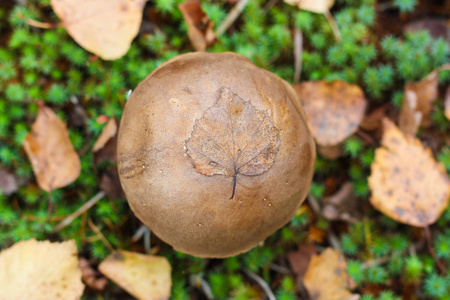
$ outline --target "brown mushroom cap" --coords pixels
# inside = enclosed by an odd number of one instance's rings
[[[337,145],[342,142],[356,131],[364,115],[367,102],[360,87],[338,80],[336,80],[331,83],[325,81],[305,82],[295,86],[295,88],[300,98],[305,110],[309,127],[318,145],[323,146],[332,146]]]
[[[233,53],[204,53],[198,52],[179,56],[163,64],[153,72],[135,89],[127,103],[120,126],[118,142],[118,165],[121,182],[130,206],[138,218],[160,238],[180,251],[201,257],[228,257],[247,251],[288,222],[304,199],[310,187],[315,163],[315,145],[306,124],[306,118],[295,92],[289,84],[275,75],[252,64],[248,59]],[[231,158],[245,149],[226,142],[239,144],[245,139],[256,153],[254,160],[243,168],[236,166],[238,159],[226,161],[235,165],[236,189],[234,197],[230,198],[233,188],[233,172],[229,172],[228,164],[218,160],[227,160],[226,155],[215,155],[221,151],[232,151]],[[266,124],[255,132],[255,126],[241,125],[246,129],[227,132],[226,119],[219,109],[219,105],[234,105],[229,118],[261,118]],[[204,150],[205,156],[215,157],[217,164],[211,157],[210,167],[202,164],[201,157],[192,153]],[[222,143],[210,139],[217,134],[228,139]],[[206,121],[212,129],[199,133]],[[264,137],[266,146],[258,148]],[[216,149],[211,148],[213,144],[218,144]]]

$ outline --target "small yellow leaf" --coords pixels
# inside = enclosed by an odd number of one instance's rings
[[[32,239],[25,241],[20,241],[8,249],[4,250],[0,253],[0,300],[47,300],[51,299],[58,300],[80,299],[84,289],[84,286],[81,280],[81,271],[78,267],[77,250],[76,244],[74,240],[67,241],[59,243],[53,243],[46,241],[40,242]]]
[[[353,294],[348,290],[356,286],[347,272],[347,266],[343,256],[338,251],[331,248],[328,248],[319,255],[313,255],[307,270],[303,278],[303,282],[309,294],[311,299],[318,300],[356,300],[361,297],[357,294]]]
[[[295,6],[297,6],[301,9],[310,11],[316,13],[324,13],[328,12],[330,8],[334,5],[335,0],[284,0],[285,3]]]
[[[32,126],[32,132],[27,134],[26,138],[23,143],[27,155],[32,165],[39,186],[46,191],[50,191],[67,185],[73,182],[79,176],[81,169],[80,160],[71,143],[66,126],[50,108],[43,106],[39,108],[38,116]]]
[[[138,33],[142,19],[142,15],[146,0],[51,0],[51,5],[55,13],[61,20],[63,26],[77,43],[87,50],[97,55],[106,60],[113,60],[121,57],[127,53],[132,41]]]
[[[162,257],[147,255],[120,250],[113,253],[104,260],[99,266],[99,270],[107,277],[115,282],[136,298],[143,300],[156,300],[169,299],[171,287],[171,267],[166,258]]]
[[[450,182],[443,165],[435,161],[430,150],[425,148],[419,140],[409,136],[405,136],[389,119],[383,119],[384,131],[381,148],[376,149],[374,161],[371,166],[371,174],[368,181],[372,194],[371,203],[378,210],[399,222],[418,227],[424,227],[435,222],[448,205],[450,194]]]

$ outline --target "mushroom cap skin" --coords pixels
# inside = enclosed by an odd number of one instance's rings
[[[164,63],[143,80],[131,95],[126,105],[120,126],[118,140],[118,167],[121,183],[130,206],[136,216],[160,238],[179,251],[200,257],[225,258],[250,250],[290,220],[307,195],[311,184],[315,163],[315,145],[306,123],[306,117],[296,93],[288,83],[270,72],[257,67],[245,57],[232,53],[211,53],[197,52],[178,56]],[[208,110],[216,104],[224,88],[228,88],[234,94],[253,105],[257,110],[265,112],[279,133],[279,147],[272,165],[266,171],[254,176],[238,174],[236,178],[236,189],[234,197],[230,198],[233,188],[233,177],[221,175],[206,176],[197,171],[191,158],[186,151],[187,142],[191,137],[196,122],[203,117]]]

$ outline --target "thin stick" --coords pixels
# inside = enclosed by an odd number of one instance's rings
[[[244,269],[243,271],[252,279],[258,283],[265,292],[270,300],[276,300],[276,298],[272,291],[270,287],[260,276],[255,273],[254,273],[249,270]]]
[[[242,12],[249,0],[238,0],[240,1],[236,4],[223,21],[218,27],[216,31],[216,37],[218,37],[227,31],[227,30],[235,21]]]
[[[367,261],[362,264],[361,264],[360,268],[362,269],[366,269],[377,265],[383,264],[389,261],[389,257],[383,257],[375,259],[374,259]]]
[[[107,248],[112,252],[116,251],[115,250],[109,242],[101,232],[97,226],[93,223],[91,219],[88,219],[88,223],[89,227],[93,230],[102,241]]]
[[[264,7],[264,9],[265,13],[269,12],[272,8],[272,7],[276,5],[279,0],[269,0]]]
[[[432,246],[431,232],[428,225],[424,227],[427,244],[428,249],[430,253],[435,261],[442,274],[447,274],[447,271],[445,267],[442,263],[438,258]]]
[[[378,145],[375,139],[370,136],[370,135],[363,131],[359,129],[358,129],[356,133],[366,141],[373,146],[378,146]]]
[[[60,24],[55,24],[42,22],[34,20],[24,17],[22,13],[18,12],[17,15],[19,18],[31,26],[39,28],[46,29],[56,28],[60,26]]]
[[[146,253],[150,253],[151,251],[151,233],[150,229],[146,227],[146,230],[145,230],[143,242],[144,242],[144,248]]]
[[[210,286],[207,281],[203,279],[200,275],[196,274],[195,275],[191,275],[190,279],[191,285],[195,287],[195,288],[199,288],[205,295],[208,300],[210,300],[214,299],[214,294],[213,296],[212,290]]]
[[[143,225],[135,232],[135,234],[131,237],[130,242],[133,243],[137,242],[143,236],[147,229],[147,226]]]
[[[300,28],[296,26],[294,36],[294,61],[295,69],[294,80],[294,84],[296,84],[300,82],[301,71],[302,63],[303,40],[303,37],[302,32]]]
[[[55,232],[59,231],[68,225],[76,218],[92,207],[94,205],[101,199],[105,196],[105,192],[101,191],[98,193],[81,207],[57,225],[51,232]]]
[[[341,35],[338,27],[336,22],[333,17],[329,11],[325,12],[327,13],[324,13],[325,16],[332,29],[333,33],[338,44],[339,43],[341,42]]]
[[[283,274],[291,274],[292,272],[287,268],[273,263],[272,262],[269,266],[270,269],[276,272]]]

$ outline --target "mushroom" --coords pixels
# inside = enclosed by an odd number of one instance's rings
[[[340,145],[343,141],[357,131],[358,127],[362,120],[367,104],[364,94],[359,86],[347,83],[339,80],[336,80],[331,83],[325,81],[307,82],[302,83],[294,87],[305,109],[306,114],[309,127],[317,143],[319,152],[325,157],[330,159],[334,159],[340,156],[342,151]]]
[[[271,73],[257,67],[245,57],[232,53],[208,53],[198,52],[178,56],[161,65],[139,84],[127,102],[120,126],[118,141],[118,166],[121,183],[130,206],[136,216],[160,238],[178,250],[199,257],[229,257],[251,249],[289,221],[309,191],[315,163],[315,145],[306,124],[306,117],[296,93],[288,83]]]

